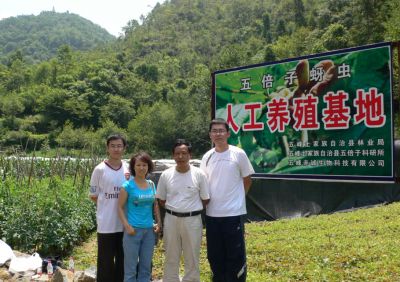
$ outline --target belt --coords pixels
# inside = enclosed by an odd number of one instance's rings
[[[168,209],[166,209],[166,212],[172,215],[179,217],[188,217],[198,215],[202,213],[202,210],[195,211],[189,212],[184,212],[184,213],[172,211]]]

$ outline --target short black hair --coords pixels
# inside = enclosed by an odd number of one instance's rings
[[[111,141],[118,140],[122,140],[124,147],[128,146],[127,145],[127,142],[125,138],[126,137],[124,137],[120,134],[112,134],[107,137],[107,143],[106,141],[107,147]]]
[[[151,173],[154,169],[154,164],[149,154],[145,152],[140,152],[132,156],[129,162],[129,168],[131,175],[135,176],[135,171],[134,169],[136,161],[139,160],[143,162],[148,164],[148,169],[147,173]]]
[[[229,126],[225,119],[219,118],[215,118],[217,119],[213,119],[210,123],[209,128],[209,132],[211,132],[212,126],[216,124],[221,124],[225,125],[226,130],[229,131]]]
[[[175,148],[180,146],[182,145],[186,145],[188,149],[188,151],[191,155],[192,150],[192,146],[190,142],[189,142],[184,139],[177,139],[175,142],[175,143],[172,149],[172,153],[174,154],[175,152]]]

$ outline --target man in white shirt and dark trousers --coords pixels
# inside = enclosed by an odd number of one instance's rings
[[[120,135],[116,134],[108,137],[106,142],[107,147],[108,159],[102,162],[96,166],[91,176],[89,197],[96,203],[97,233],[98,248],[97,259],[97,281],[102,282],[108,282],[112,281],[116,282],[123,281],[124,269],[124,258],[122,242],[123,234],[123,226],[118,216],[118,199],[121,187],[125,180],[127,174],[129,174],[128,165],[121,160],[126,147],[126,139]]]
[[[185,273],[182,282],[200,282],[199,260],[202,234],[202,223],[201,212],[208,202],[209,198],[208,183],[205,175],[200,169],[189,164],[192,148],[190,143],[182,139],[178,139],[175,144],[172,151],[176,166],[168,169],[163,172],[158,182],[156,196],[166,211],[164,222],[163,236],[165,251],[165,258],[163,282],[175,282],[179,281],[179,267],[181,254],[183,253]]]
[[[255,172],[246,154],[242,149],[228,144],[228,139],[230,135],[229,126],[225,120],[221,119],[215,119],[210,122],[209,133],[210,137],[215,147],[207,152],[202,159],[200,168],[206,173],[210,188],[210,202],[207,207],[205,219],[206,223],[207,255],[213,275],[212,282],[225,282],[246,281],[247,271],[246,257],[244,235],[244,228],[243,215],[247,214],[245,196],[251,185],[251,175]]]

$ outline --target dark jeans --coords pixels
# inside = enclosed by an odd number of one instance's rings
[[[246,281],[247,270],[246,261],[246,257],[244,237],[244,224],[242,216],[224,217],[215,217],[205,216],[206,226],[207,252],[210,265],[213,275],[212,282],[241,282]]]
[[[97,233],[98,246],[97,269],[97,282],[118,282],[123,281],[124,271],[123,264],[124,266],[124,259],[123,248],[122,244],[123,232],[119,232],[115,233]]]

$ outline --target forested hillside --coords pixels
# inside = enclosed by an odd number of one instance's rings
[[[10,56],[6,64],[0,64],[0,150],[10,150],[10,146],[47,151],[51,148],[83,149],[89,152],[102,152],[102,138],[112,131],[118,130],[127,134],[131,150],[147,150],[156,157],[169,156],[171,145],[177,137],[185,137],[194,143],[195,154],[200,154],[210,147],[207,130],[210,113],[210,74],[215,70],[244,65],[378,42],[400,40],[400,2],[396,0],[322,0],[171,0],[157,5],[141,24],[133,19],[124,29],[125,35],[106,47],[88,52],[79,52],[69,45],[60,46],[54,58],[30,65],[22,56]],[[399,89],[394,85],[396,94]]]
[[[7,18],[0,21],[0,61],[7,65],[9,56],[15,56],[16,52],[21,52],[26,62],[33,63],[49,59],[55,56],[57,50],[61,45],[66,44],[70,45],[73,50],[89,50],[99,46],[107,42],[115,41],[115,38],[104,29],[97,25],[75,14],[69,13],[57,13],[53,11],[41,12],[38,16],[30,15],[20,16]]]

